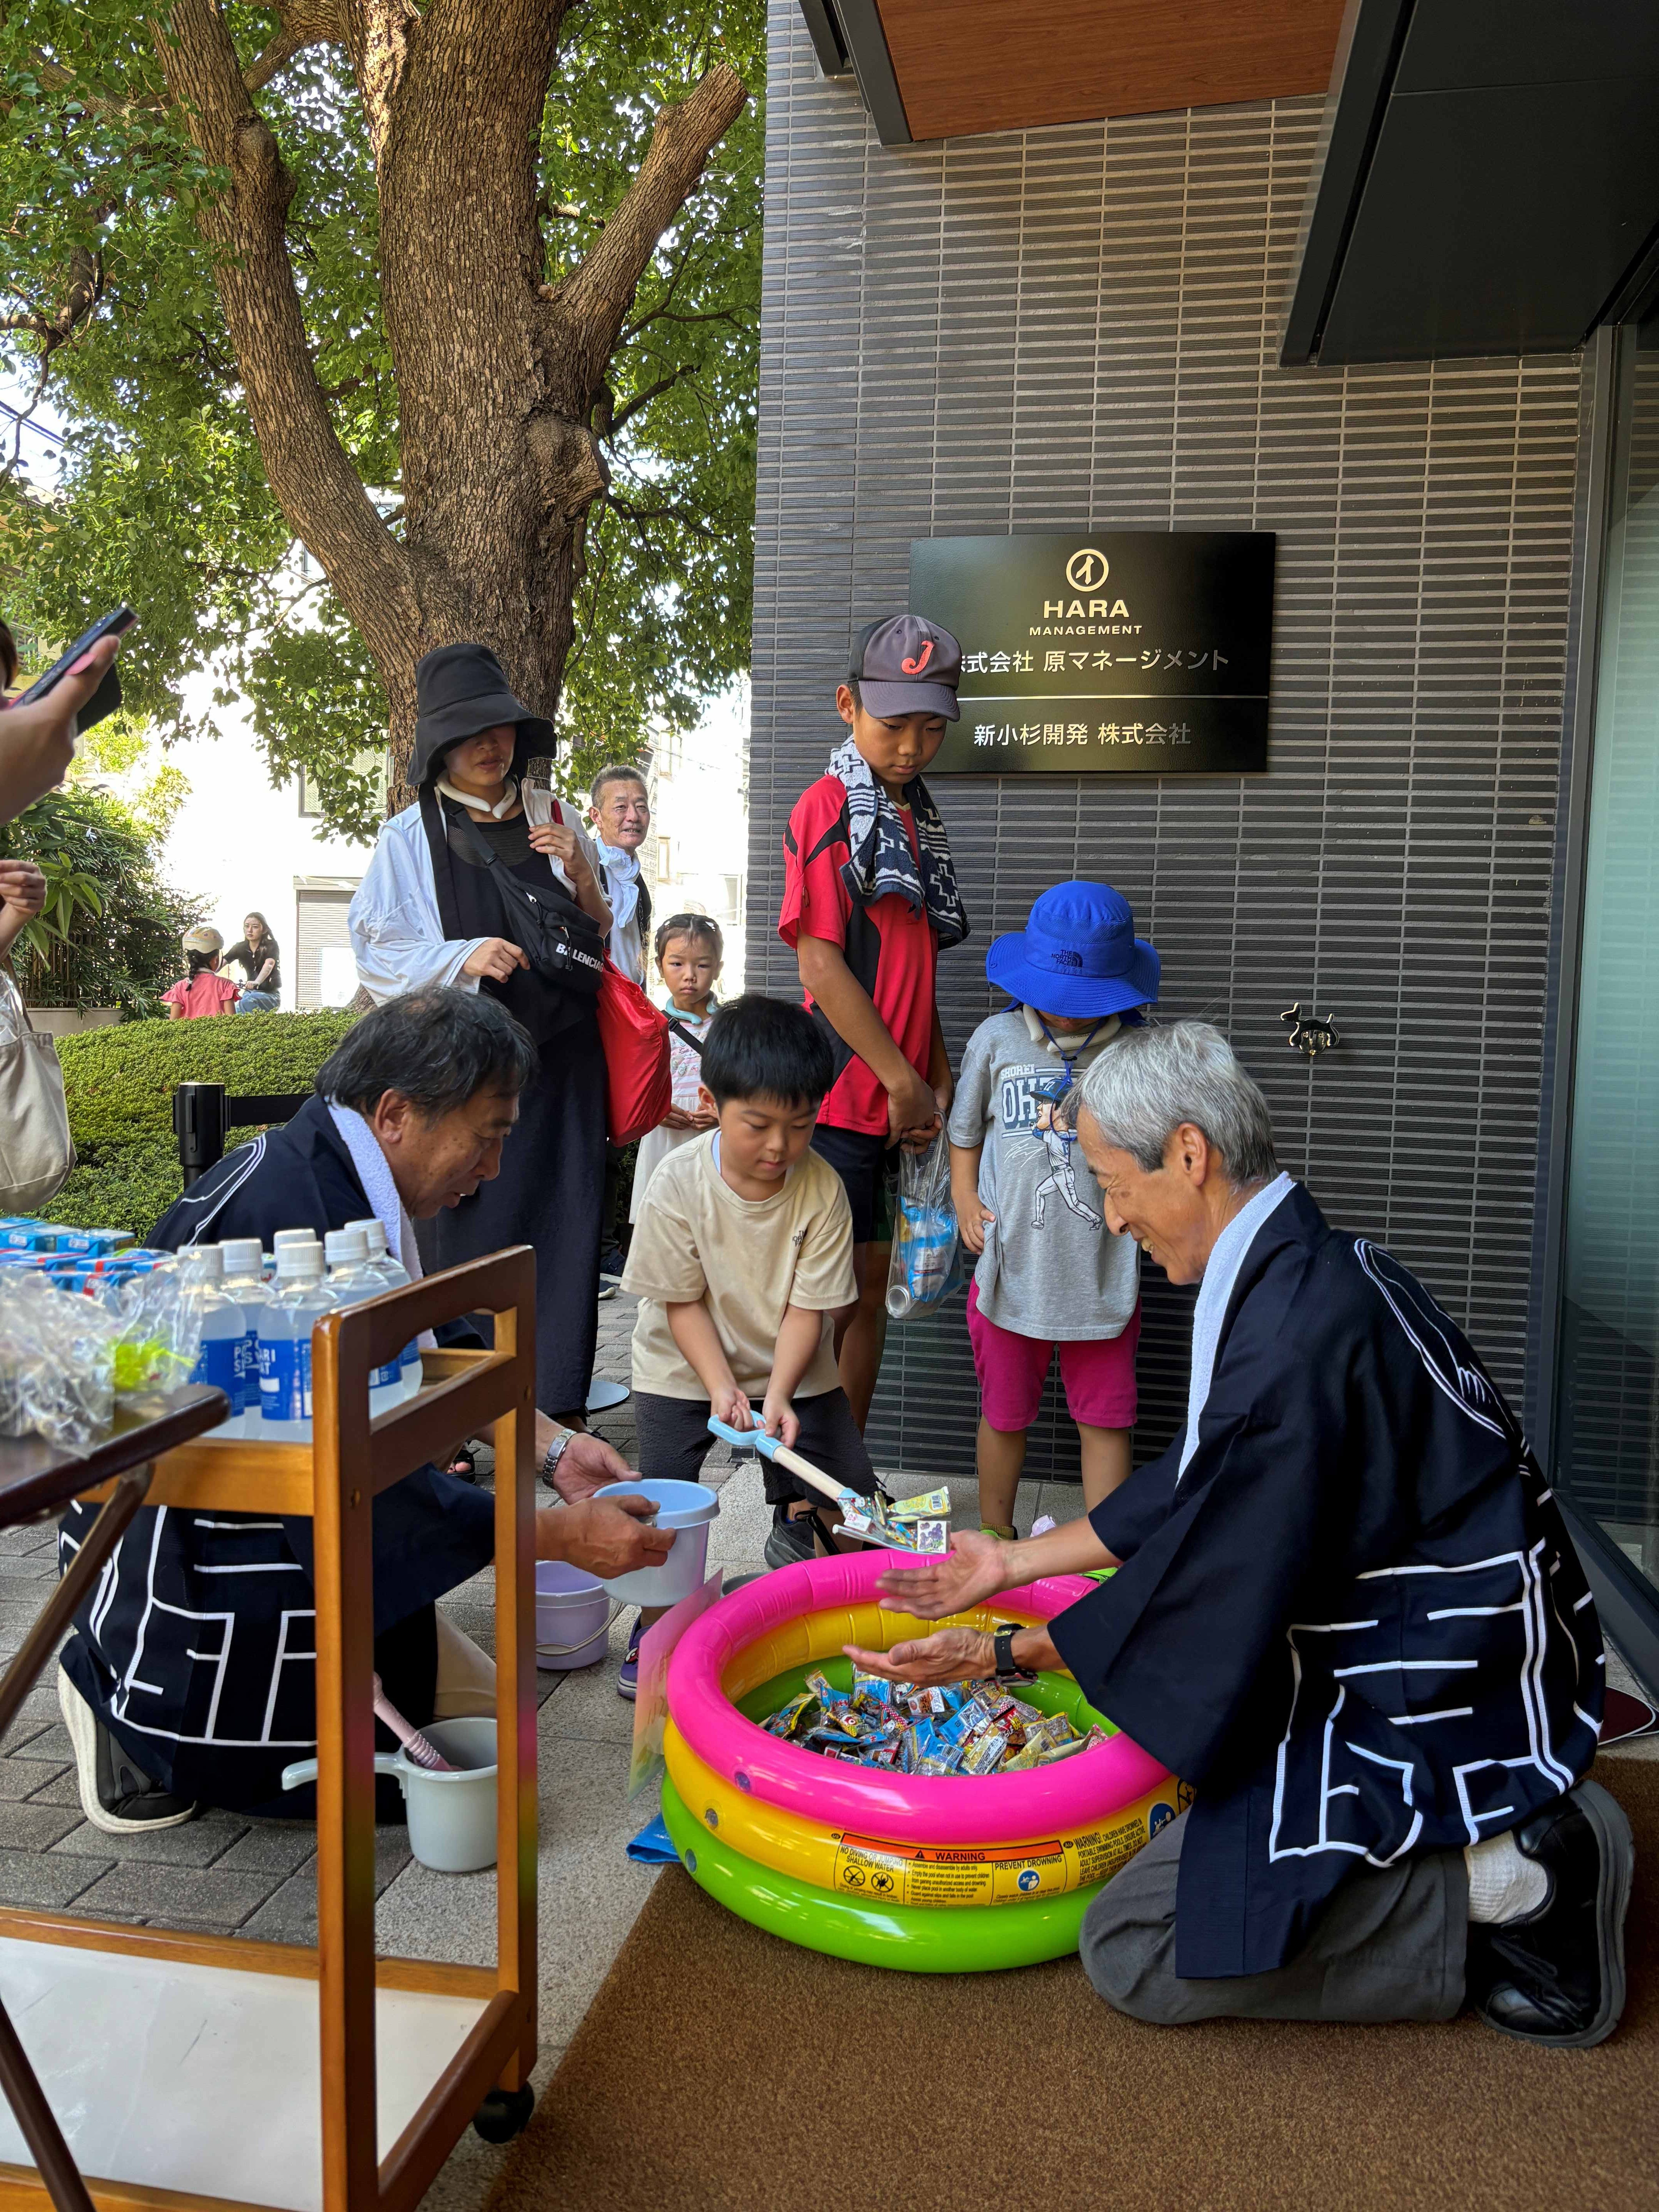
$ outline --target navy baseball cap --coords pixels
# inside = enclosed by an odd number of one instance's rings
[[[918,713],[959,720],[957,690],[961,668],[961,647],[952,634],[923,617],[906,614],[882,619],[865,628],[855,642],[849,665],[849,679],[859,682],[861,702],[867,712],[879,718]]]
[[[1151,943],[1135,938],[1132,908],[1115,889],[1104,884],[1071,880],[1042,893],[1031,909],[1026,930],[997,937],[987,951],[988,979],[1021,1004],[1067,1018],[1102,1018],[1157,1001],[1159,982],[1160,958]]]

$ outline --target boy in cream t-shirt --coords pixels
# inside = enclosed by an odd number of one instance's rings
[[[719,1126],[662,1160],[644,1194],[622,1285],[641,1299],[631,1351],[639,1470],[645,1477],[695,1480],[714,1440],[706,1426],[711,1413],[740,1430],[757,1425],[799,1450],[842,1486],[871,1496],[876,1476],[836,1374],[834,1320],[856,1299],[850,1207],[840,1176],[809,1146],[819,1104],[834,1076],[829,1044],[805,1010],[761,994],[745,994],[720,1010],[710,1025],[702,1054],[702,1100]],[[781,1566],[835,1547],[836,1509],[767,1460],[763,1468],[775,1522],[764,1550],[769,1566]],[[628,1661],[618,1688],[633,1694]]]

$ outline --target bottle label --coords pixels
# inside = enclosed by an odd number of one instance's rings
[[[283,1421],[309,1420],[313,1415],[313,1402],[310,1340],[308,1336],[292,1340],[259,1340],[259,1382],[262,1419]]]
[[[255,1410],[260,1407],[259,1352],[257,1329],[250,1328],[236,1343],[235,1370],[239,1404],[245,1410]]]
[[[402,1361],[400,1358],[386,1365],[371,1370],[368,1382],[372,1389],[397,1385],[401,1382]]]
[[[418,1370],[421,1364],[421,1356],[417,1341],[412,1339],[404,1348],[400,1357],[400,1365],[404,1368],[414,1366]]]
[[[241,1339],[232,1337],[203,1340],[191,1378],[191,1382],[222,1389],[234,1412],[240,1409],[242,1401],[238,1376],[238,1355]]]

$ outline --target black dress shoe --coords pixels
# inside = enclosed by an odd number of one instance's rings
[[[1635,1856],[1629,1823],[1620,1807],[1599,1784],[1587,1781],[1513,1831],[1516,1846],[1548,1874],[1551,1892],[1546,1903],[1526,1918],[1495,1925],[1470,1924],[1466,1971],[1468,2002],[1486,2025],[1520,2039],[1564,2047],[1588,2046],[1603,2040],[1618,2023],[1626,1997],[1624,1929]]]

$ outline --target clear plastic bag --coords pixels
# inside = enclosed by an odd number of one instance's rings
[[[0,1433],[15,1436],[36,1433],[61,1449],[84,1454],[106,1435],[113,1421],[115,1345],[120,1332],[120,1319],[95,1300],[58,1289],[36,1272],[9,1268],[0,1272]]]
[[[186,1385],[194,1370],[199,1348],[201,1318],[199,1307],[185,1295],[185,1284],[174,1263],[165,1263],[111,1288],[104,1303],[118,1322],[114,1362],[114,1389],[117,1402],[126,1411],[145,1412],[169,1392]]]
[[[959,1284],[960,1233],[951,1195],[948,1144],[942,1128],[924,1152],[902,1151],[901,1155],[886,1302],[887,1312],[897,1321],[935,1310]]]

